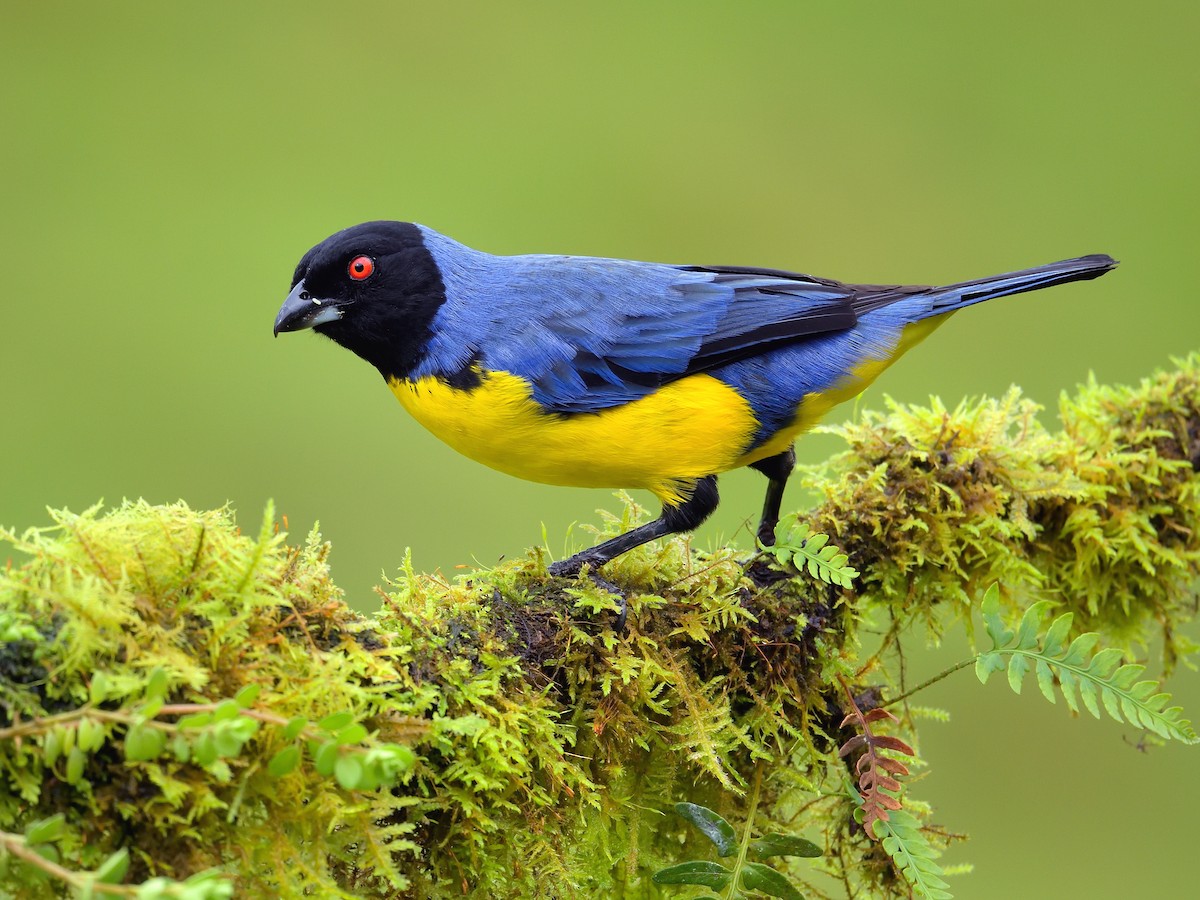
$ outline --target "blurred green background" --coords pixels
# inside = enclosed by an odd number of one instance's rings
[[[1200,309],[1193,288],[1200,215],[1200,69],[1193,50],[1200,9],[1195,3],[935,3],[599,4],[7,4],[0,16],[0,282],[3,286],[0,522],[14,527],[45,523],[45,506],[79,508],[124,497],[236,507],[251,528],[270,497],[300,536],[317,520],[334,546],[333,573],[361,609],[375,606],[371,589],[411,545],[418,568],[446,570],[521,552],[546,529],[558,554],[568,525],[617,504],[607,493],[519,483],[455,455],[409,420],[369,366],[312,334],[272,341],[271,324],[300,254],[334,230],[373,217],[420,221],[489,252],[562,252],[683,262],[765,265],[860,281],[950,282],[1089,252],[1112,252],[1123,266],[1104,280],[978,307],[957,318],[883,378],[864,402],[999,392],[1015,381],[1045,404],[1088,375],[1127,382],[1200,345]],[[1138,753],[1115,722],[1070,721],[1065,710],[961,674],[928,693],[924,701],[952,709],[954,721],[924,728],[930,773],[912,792],[937,804],[938,822],[974,837],[946,861],[974,861],[977,874],[955,882],[959,897],[1119,897],[1182,889],[1194,872],[1193,812],[1200,795],[1196,747]],[[744,471],[722,479],[724,505],[698,541],[742,540],[761,500],[762,478]],[[946,650],[908,659],[914,678],[966,653],[958,638]],[[1185,672],[1171,687],[1200,716],[1198,678]],[[801,442],[801,459],[818,460],[837,446],[827,435]]]

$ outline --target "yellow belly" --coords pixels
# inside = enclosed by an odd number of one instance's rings
[[[744,452],[760,427],[748,402],[732,388],[708,374],[687,376],[633,402],[594,413],[550,414],[534,401],[528,382],[505,371],[480,372],[482,383],[469,389],[452,387],[438,378],[426,377],[413,381],[393,379],[388,384],[403,406],[429,431],[461,453],[492,468],[528,480],[569,486],[648,489],[667,503],[677,503],[690,495],[695,479],[731,470],[785,451],[800,433],[812,427],[829,409],[860,392],[895,359],[926,336],[946,317],[941,315],[909,326],[889,358],[862,364],[829,391],[804,397],[792,422],[754,450]]]
[[[402,404],[430,432],[466,456],[498,470],[533,481],[571,486],[649,489],[665,501],[676,503],[689,494],[694,479],[741,466],[740,455],[759,426],[747,402],[733,389],[709,375],[695,375],[671,383],[651,395],[598,413],[548,414],[533,400],[528,383],[509,372],[484,372],[481,385],[468,389],[455,388],[433,377],[415,381],[391,380],[390,387]]]

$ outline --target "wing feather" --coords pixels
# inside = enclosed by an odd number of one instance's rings
[[[472,250],[427,230],[426,241],[440,268],[448,297],[435,319],[423,362],[415,374],[450,375],[476,363],[487,369],[509,371],[530,381],[535,399],[548,410],[563,413],[596,411],[629,402],[671,381],[817,335],[846,330],[855,325],[854,290],[837,282],[774,270],[748,268],[676,266],[611,259],[557,256],[498,257]]]

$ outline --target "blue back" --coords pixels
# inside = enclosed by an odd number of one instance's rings
[[[534,399],[550,413],[592,413],[633,401],[680,377],[701,370],[733,387],[750,403],[761,426],[750,446],[758,445],[791,420],[804,396],[830,389],[859,364],[891,357],[907,324],[994,297],[1098,275],[1115,265],[1109,257],[1089,257],[942,288],[848,285],[798,274],[755,269],[703,268],[600,258],[541,255],[501,257],[474,250],[418,225],[441,273],[447,299],[432,321],[433,336],[413,377],[456,374],[475,362],[486,370],[506,370],[530,382]]]
[[[500,257],[474,250],[423,227],[426,245],[441,270],[447,300],[432,322],[433,337],[414,376],[451,374],[476,361],[485,369],[510,371],[531,382],[534,398],[549,411],[564,413],[598,411],[638,399],[669,381],[695,371],[738,379],[738,363],[720,365],[724,358],[751,353],[805,335],[850,327],[857,321],[850,304],[854,293],[846,286],[815,279],[697,270],[661,264],[601,258],[539,255]]]

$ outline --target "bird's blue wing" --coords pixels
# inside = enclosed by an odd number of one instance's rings
[[[452,374],[472,365],[515,373],[530,382],[535,399],[550,412],[592,412],[629,402],[673,380],[811,336],[850,328],[856,323],[852,290],[838,283],[775,270],[686,267],[599,258],[551,256],[496,257],[473,250],[426,229],[426,242],[441,271],[447,299],[435,318],[424,362],[416,374]]]

